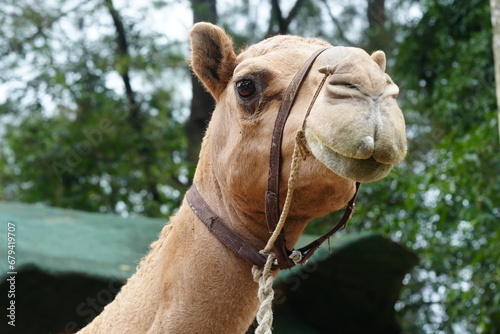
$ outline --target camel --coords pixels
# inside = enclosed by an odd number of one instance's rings
[[[275,36],[247,48],[236,55],[231,38],[220,27],[207,23],[198,23],[191,30],[191,68],[217,102],[204,137],[193,182],[209,207],[235,231],[257,249],[263,249],[270,235],[264,211],[271,138],[276,115],[285,90],[297,71],[313,52],[321,48],[329,48],[318,56],[301,87],[284,128],[281,151],[280,202],[281,208],[286,194],[295,134],[302,124],[312,96],[323,76],[318,71],[319,67],[329,66],[331,73],[311,110],[305,126],[305,138],[312,155],[303,162],[284,229],[287,246],[292,249],[308,222],[314,218],[345,207],[355,192],[355,182],[373,182],[384,178],[394,166],[402,161],[406,154],[406,138],[404,117],[396,101],[399,89],[385,72],[386,58],[381,50],[370,55],[359,48],[334,46],[323,41],[293,36]],[[245,333],[251,324],[258,308],[257,285],[252,278],[251,265],[219,241],[199,219],[185,198],[179,210],[164,227],[133,275],[115,298],[81,333],[125,334],[130,333]]]

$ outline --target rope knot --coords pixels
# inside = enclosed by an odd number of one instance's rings
[[[274,284],[274,276],[272,273],[272,266],[276,258],[273,252],[267,253],[261,250],[261,253],[267,255],[266,263],[264,267],[252,266],[252,272],[254,281],[259,284],[258,293],[258,297],[260,302],[260,306],[256,316],[259,325],[254,334],[271,334],[272,332],[273,313],[272,308],[272,304],[274,297],[273,282]]]
[[[300,130],[297,132],[296,139],[296,147],[298,148],[298,152],[299,154],[302,158],[304,161],[310,154],[311,156],[311,151],[309,150],[305,136],[304,130]]]
[[[290,255],[289,256],[289,257],[294,263],[299,264],[303,257],[302,251],[301,253],[299,250],[294,249]]]

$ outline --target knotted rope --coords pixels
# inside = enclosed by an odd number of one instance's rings
[[[305,136],[305,129],[306,121],[319,94],[327,78],[335,69],[330,66],[324,66],[318,69],[324,76],[316,91],[306,112],[301,129],[296,133],[294,149],[292,157],[290,176],[288,180],[288,186],[287,193],[283,209],[276,227],[261,253],[267,256],[267,260],[264,267],[253,266],[252,271],[254,281],[259,284],[258,292],[258,296],[260,303],[259,309],[256,316],[258,324],[254,334],[272,334],[272,327],[273,317],[272,302],[274,298],[274,289],[273,291],[274,276],[271,269],[276,257],[272,250],[275,242],[282,230],[287,218],[302,161],[304,160],[311,154],[307,147]],[[302,258],[301,253],[294,251],[289,257],[297,264]]]

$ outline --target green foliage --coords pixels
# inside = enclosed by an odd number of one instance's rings
[[[500,276],[499,255],[500,236],[497,225],[500,215],[499,139],[497,129],[489,5],[486,0],[464,1],[427,1],[422,19],[410,30],[400,47],[395,70],[395,80],[400,83],[404,92],[402,103],[407,120],[410,140],[408,158],[387,180],[362,187],[359,208],[361,218],[353,223],[354,228],[369,228],[385,231],[419,253],[421,261],[420,266],[407,280],[407,289],[398,305],[402,321],[409,333],[499,333],[500,292],[498,285]]]
[[[181,78],[184,74],[176,69],[184,58],[180,53],[178,44],[161,45],[163,36],[136,30],[126,17],[123,21],[129,46],[126,52],[117,52],[117,32],[112,28],[110,15],[101,2],[95,2],[92,7],[81,4],[66,10],[45,6],[39,8],[29,2],[18,2],[5,6],[20,33],[9,37],[11,42],[2,52],[7,61],[3,63],[0,80],[10,95],[0,107],[5,127],[4,144],[0,153],[0,187],[3,199],[13,199],[25,202],[43,202],[51,205],[92,211],[134,213],[156,216],[172,213],[180,202],[180,191],[185,190],[187,170],[182,163],[185,147],[185,137],[178,112],[183,106],[172,98],[173,83],[169,78],[173,75]],[[121,93],[126,74],[131,78],[132,92]],[[7,37],[12,31],[5,24],[0,33]],[[64,0],[60,8],[70,6]],[[94,38],[96,29],[103,31]],[[131,104],[130,96],[135,100],[136,106]],[[134,107],[139,115],[133,118]]]
[[[396,64],[390,73],[401,88],[401,103],[407,122],[409,141],[409,152],[406,161],[395,169],[386,180],[362,185],[357,202],[357,211],[347,230],[375,230],[384,232],[417,252],[420,258],[420,266],[405,279],[406,289],[396,306],[403,326],[407,333],[500,333],[500,263],[500,235],[498,225],[500,218],[500,161],[492,52],[489,4],[487,0],[461,1],[426,1],[423,17],[399,37],[402,42],[396,50]],[[309,230],[326,229],[327,221],[338,220],[330,215],[314,223]]]

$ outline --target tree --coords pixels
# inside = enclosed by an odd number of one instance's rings
[[[368,26],[365,31],[365,35],[367,38],[367,48],[371,50],[381,49],[386,48],[390,45],[389,41],[393,40],[393,36],[387,36],[388,29],[386,28],[387,19],[385,7],[385,0],[368,0],[367,7],[367,14]]]
[[[375,48],[387,49],[397,57],[390,73],[401,89],[401,102],[407,123],[409,139],[409,151],[407,160],[393,171],[387,179],[373,184],[363,184],[357,201],[357,211],[347,231],[372,230],[383,232],[417,252],[421,260],[419,267],[405,280],[407,287],[397,306],[404,329],[409,333],[439,333],[468,332],[495,333],[500,330],[500,296],[497,283],[500,273],[497,261],[500,255],[497,245],[500,241],[497,225],[500,217],[500,179],[496,166],[500,165],[495,97],[491,88],[494,84],[494,70],[491,43],[490,15],[488,2],[484,0],[446,2],[433,0],[424,2],[422,17],[400,30],[393,29],[395,15],[386,12],[388,30],[396,34],[384,45],[380,44]],[[321,232],[334,218],[330,215],[309,226],[309,232]],[[367,30],[366,39],[360,41],[370,49],[370,38],[375,37],[380,43],[389,36],[379,39]]]
[[[177,206],[179,190],[183,191],[186,187],[187,171],[181,163],[185,148],[184,136],[178,121],[173,115],[175,109],[170,85],[162,78],[172,74],[184,62],[174,42],[165,46],[158,42],[160,36],[136,30],[133,23],[122,17],[111,0],[79,2],[63,2],[59,5],[37,5],[29,1],[8,1],[3,4],[3,26],[0,32],[8,42],[2,45],[2,70],[1,81],[10,91],[8,98],[0,107],[0,114],[6,124],[3,147],[0,159],[2,198],[28,202],[42,202],[52,205],[94,211],[130,213],[134,212],[155,216],[170,212]],[[139,87],[138,80],[144,80],[149,83]],[[100,29],[101,34],[92,38],[96,29]],[[7,26],[17,26],[16,34]]]
[[[368,218],[361,226],[384,230],[418,252],[421,258],[420,268],[411,276],[406,293],[399,304],[408,333],[447,333],[456,331],[494,333],[500,331],[500,296],[497,285],[500,269],[496,260],[500,255],[498,248],[493,246],[500,242],[497,226],[500,215],[500,179],[496,166],[500,164],[495,114],[495,98],[492,89],[494,78],[489,5],[485,0],[443,2],[435,0],[426,2],[423,17],[409,32],[400,47],[395,70],[398,75],[396,79],[403,88],[404,108],[409,128],[410,144],[408,161],[389,180],[391,189],[400,189],[397,194],[382,191],[375,186],[368,189],[377,195],[378,203],[374,211],[371,206],[362,205],[368,212]]]
[[[289,33],[289,28],[290,24],[294,19],[297,15],[303,5],[305,1],[303,0],[296,0],[296,1],[286,17],[283,14],[280,4],[279,0],[271,0],[271,17],[269,21],[269,26],[267,36],[270,36],[278,34],[285,34]]]
[[[186,130],[188,142],[187,159],[191,171],[189,179],[194,175],[194,168],[197,162],[202,139],[213,108],[215,106],[215,102],[210,94],[206,90],[196,76],[192,72],[191,77],[192,89],[191,110],[189,118],[186,126]],[[191,5],[193,13],[193,23],[205,21],[217,24],[217,11],[216,0],[192,0]]]
[[[500,131],[500,1],[496,0],[490,0],[491,8],[491,18],[493,29],[493,48],[495,60],[494,59],[495,70],[496,94],[498,111],[498,115],[499,133]]]

